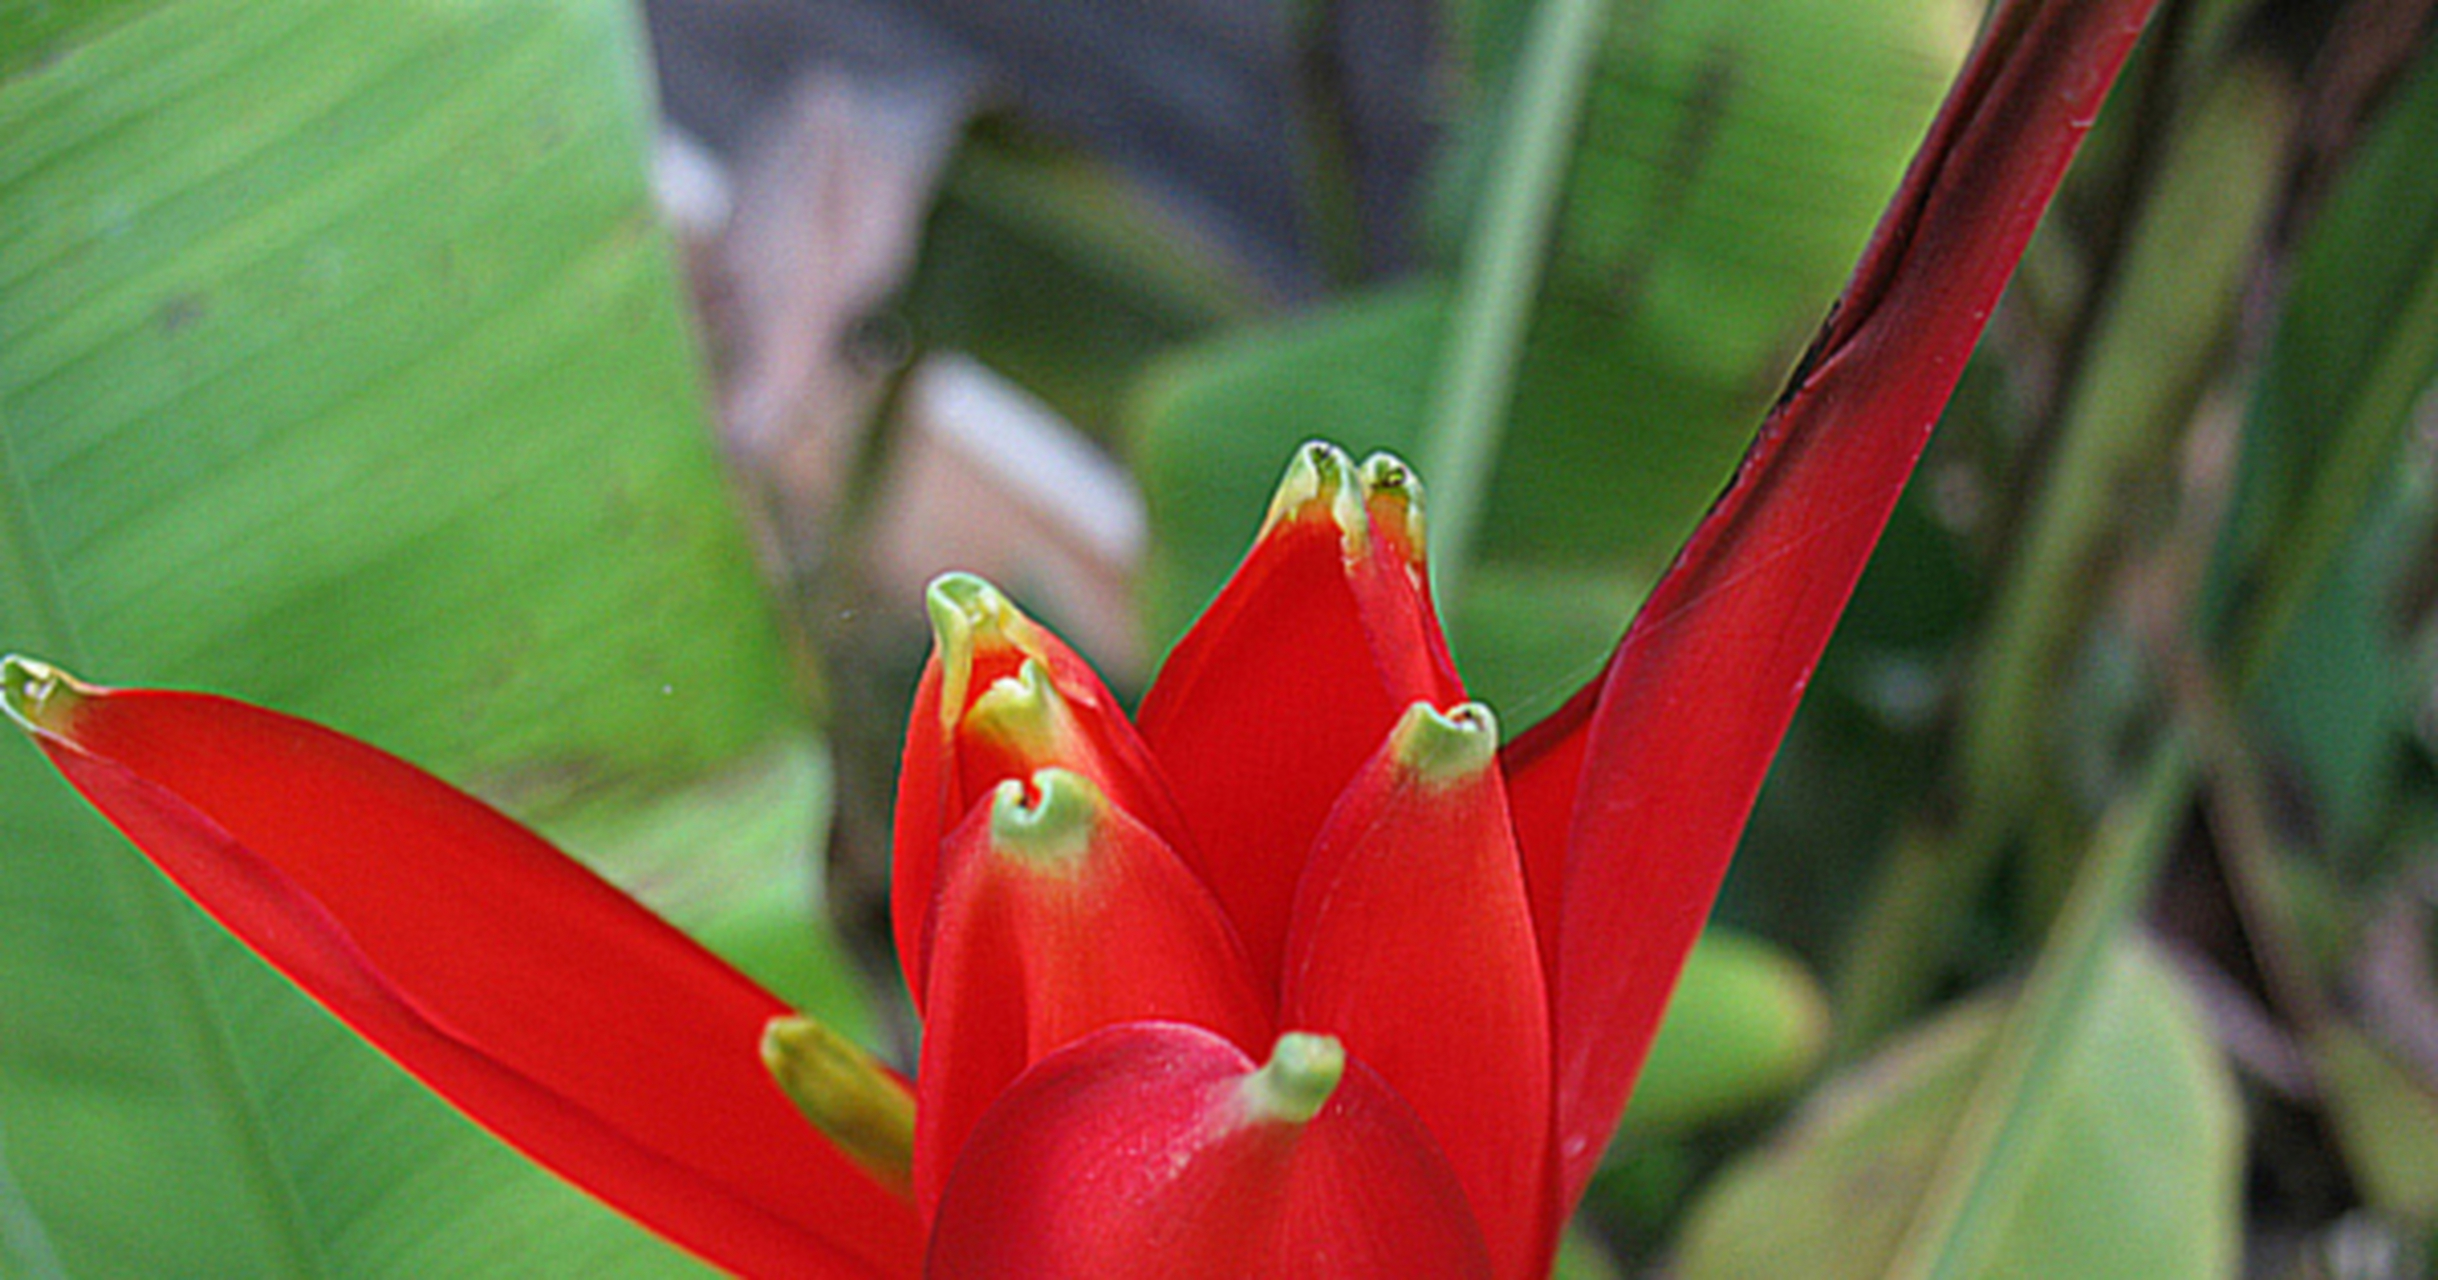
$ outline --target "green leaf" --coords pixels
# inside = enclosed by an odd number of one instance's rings
[[[2388,1056],[2376,1041],[2341,1020],[2331,1018],[2312,1032],[2307,1043],[2329,1116],[2353,1177],[2370,1204],[2426,1232],[2438,1225],[2438,1093]]]
[[[2211,569],[2206,619],[2266,714],[2324,809],[2333,845],[2356,845],[2369,831],[2393,785],[2396,759],[2409,734],[2414,679],[2390,620],[2396,595],[2426,561],[2423,532],[2433,500],[2427,486],[2398,483],[2417,469],[2397,465],[2415,411],[2438,368],[2438,175],[2426,161],[2438,146],[2438,49],[2432,49],[2394,94],[2296,253],[2286,300],[2246,417],[2234,498]]]
[[[808,841],[821,822],[827,787],[712,448],[671,256],[645,194],[650,93],[634,13],[611,0],[477,0],[446,6],[364,6],[321,0],[164,0],[74,9],[0,33],[0,199],[13,213],[0,227],[0,645],[50,655],[112,682],[204,686],[319,719],[417,760],[559,835],[790,995],[852,1025],[859,1007],[810,932]],[[0,771],[0,1259],[53,1257],[75,1274],[667,1274],[697,1267],[480,1134],[339,1028],[193,912],[19,747]],[[744,826],[718,820],[738,800],[756,807]]]
[[[1829,1011],[1819,984],[1792,956],[1760,939],[1714,927],[1705,932],[1688,957],[1619,1131],[1626,1139],[1717,1121],[1782,1096],[1813,1071],[1826,1047]]]
[[[2412,843],[2386,837],[2381,825],[2408,772],[2421,679],[2408,642],[2396,632],[2401,598],[2427,566],[2426,532],[2438,507],[2438,495],[2423,477],[2419,483],[2395,485],[2358,513],[2359,523],[2297,613],[2253,695],[2254,707],[2311,797],[2321,833],[2315,843],[2346,858],[2335,865],[2357,873],[2379,874]]]
[[[1446,615],[1449,632],[1463,659],[1463,674],[1471,695],[1494,706],[1507,724],[1529,725],[1551,711],[1596,675],[1636,604],[1647,594],[1652,579],[1631,573],[1512,563],[1477,568]]]
[[[2391,459],[2416,399],[2438,369],[2438,175],[2425,160],[2438,145],[2438,47],[2425,51],[2313,225],[2296,258],[2277,329],[2247,418],[2233,504],[2211,573],[2206,616],[2235,661],[2252,670],[2274,656],[2278,637],[2370,502],[2392,475]]]
[[[1687,1229],[1688,1276],[1772,1274],[1773,1264],[1834,1276],[1958,1277],[1987,1275],[2230,1276],[2239,1259],[2242,1132],[2230,1075],[2206,1029],[2170,970],[2133,940],[2130,923],[2149,890],[2189,800],[2193,765],[2179,738],[2156,749],[2142,781],[2119,798],[2099,825],[2033,971],[2003,1017],[1982,1007],[1951,1014],[1830,1086],[1772,1149],[1754,1157],[1716,1191]],[[1834,1255],[1833,1270],[1819,1272],[1817,1259]]]
[[[1978,1276],[2176,1277],[2232,1276],[2239,1258],[2241,1126],[2233,1082],[2192,1002],[2167,964],[2144,945],[2124,941],[2111,949],[2061,1051],[2057,1087],[2039,1119],[2027,1170],[2004,1206],[1994,1236],[1958,1274]],[[1885,1275],[1994,1054],[2008,1009],[1985,1000],[1945,1014],[1827,1086],[1777,1139],[1724,1173],[1693,1213],[1681,1242],[1675,1272],[1689,1280],[1798,1275],[1828,1280]]]

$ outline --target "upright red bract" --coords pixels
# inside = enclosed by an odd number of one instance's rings
[[[23,658],[0,671],[7,707],[69,779],[210,913],[384,1051],[506,1140],[706,1259],[746,1274],[845,1276],[1262,1275],[1539,1276],[1619,1114],[1795,702],[2017,255],[2148,12],[2148,0],[2005,5],[1932,132],[1844,301],[1736,475],[1591,687],[1502,751],[1495,716],[1465,698],[1428,595],[1416,480],[1396,459],[1300,449],[1254,549],[1129,721],[1082,659],[979,580],[953,575],[931,591],[938,645],[915,704],[896,819],[895,932],[914,1002],[930,1021],[906,1135],[904,1080],[800,1028],[763,1039],[780,1003],[507,819],[395,758],[282,715],[203,695],[96,690]]]

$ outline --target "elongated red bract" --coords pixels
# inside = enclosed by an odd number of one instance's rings
[[[206,695],[55,688],[35,727],[52,762],[195,900],[334,1013],[462,1109],[541,1161],[708,1259],[758,1275],[847,1276],[907,1274],[922,1247],[915,1213],[818,1138],[764,1075],[757,1050],[764,1023],[786,1008],[743,976],[511,821],[403,761],[300,720]]]

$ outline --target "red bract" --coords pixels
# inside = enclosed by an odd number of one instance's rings
[[[1247,562],[1174,654],[1131,723],[1081,658],[978,580],[952,575],[931,592],[938,645],[915,704],[896,819],[895,936],[927,1035],[914,1086],[786,1014],[777,1001],[514,824],[391,756],[278,714],[203,695],[95,690],[19,658],[5,668],[6,703],[66,776],[205,908],[375,1044],[505,1139],[708,1260],[753,1275],[1537,1275],[1598,1160],[1798,695],[2015,259],[2148,10],[2148,0],[2004,7],[1932,133],[1844,302],[1738,473],[1591,687],[1502,752],[1490,711],[1465,700],[1429,598],[1416,482],[1394,458],[1355,464],[1326,444],[1300,450]]]

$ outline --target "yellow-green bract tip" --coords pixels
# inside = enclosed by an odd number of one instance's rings
[[[1351,545],[1360,545],[1368,538],[1368,523],[1356,469],[1350,458],[1334,444],[1316,440],[1299,446],[1276,490],[1263,525],[1264,532],[1284,522],[1300,518],[1317,507],[1323,507]]]
[[[799,1016],[783,1016],[766,1023],[760,1048],[766,1069],[802,1114],[852,1158],[884,1182],[902,1191],[909,1188],[916,1104],[908,1090],[869,1053],[821,1023]]]
[[[1341,1080],[1347,1060],[1342,1043],[1333,1037],[1308,1032],[1287,1032],[1277,1039],[1269,1062],[1244,1080],[1243,1095],[1248,1111],[1258,1119],[1298,1124],[1308,1121],[1324,1107]]]
[[[974,702],[966,721],[966,731],[1011,745],[1038,758],[1055,749],[1061,700],[1042,663],[1027,657],[1016,676],[997,679]]]
[[[64,717],[96,691],[67,673],[41,660],[13,654],[0,659],[0,710],[26,732],[55,731]]]
[[[1039,798],[1029,804],[1026,785],[1013,779],[1000,783],[994,794],[990,823],[994,845],[1042,866],[1054,866],[1078,860],[1089,848],[1101,821],[1105,802],[1097,786],[1081,775],[1062,768],[1048,767],[1034,772],[1031,786]]]
[[[1425,701],[1410,705],[1390,734],[1393,757],[1426,786],[1446,786],[1478,775],[1494,763],[1499,742],[1498,722],[1488,707],[1476,702],[1463,703],[1443,714]]]
[[[983,645],[1011,643],[1011,625],[1019,615],[1003,594],[985,580],[968,573],[952,572],[932,580],[926,591],[926,605],[934,631],[936,652],[942,677],[941,713],[944,728],[953,730],[955,717],[963,710],[975,654]]]
[[[966,643],[975,633],[986,633],[1003,630],[1010,607],[1005,597],[989,582],[970,573],[952,572],[935,578],[926,589],[926,604],[937,640],[943,650]]]
[[[1394,530],[1417,560],[1421,557],[1425,543],[1422,482],[1417,472],[1401,458],[1383,451],[1373,453],[1362,462],[1360,470],[1368,512],[1373,520],[1384,523],[1394,522]]]

